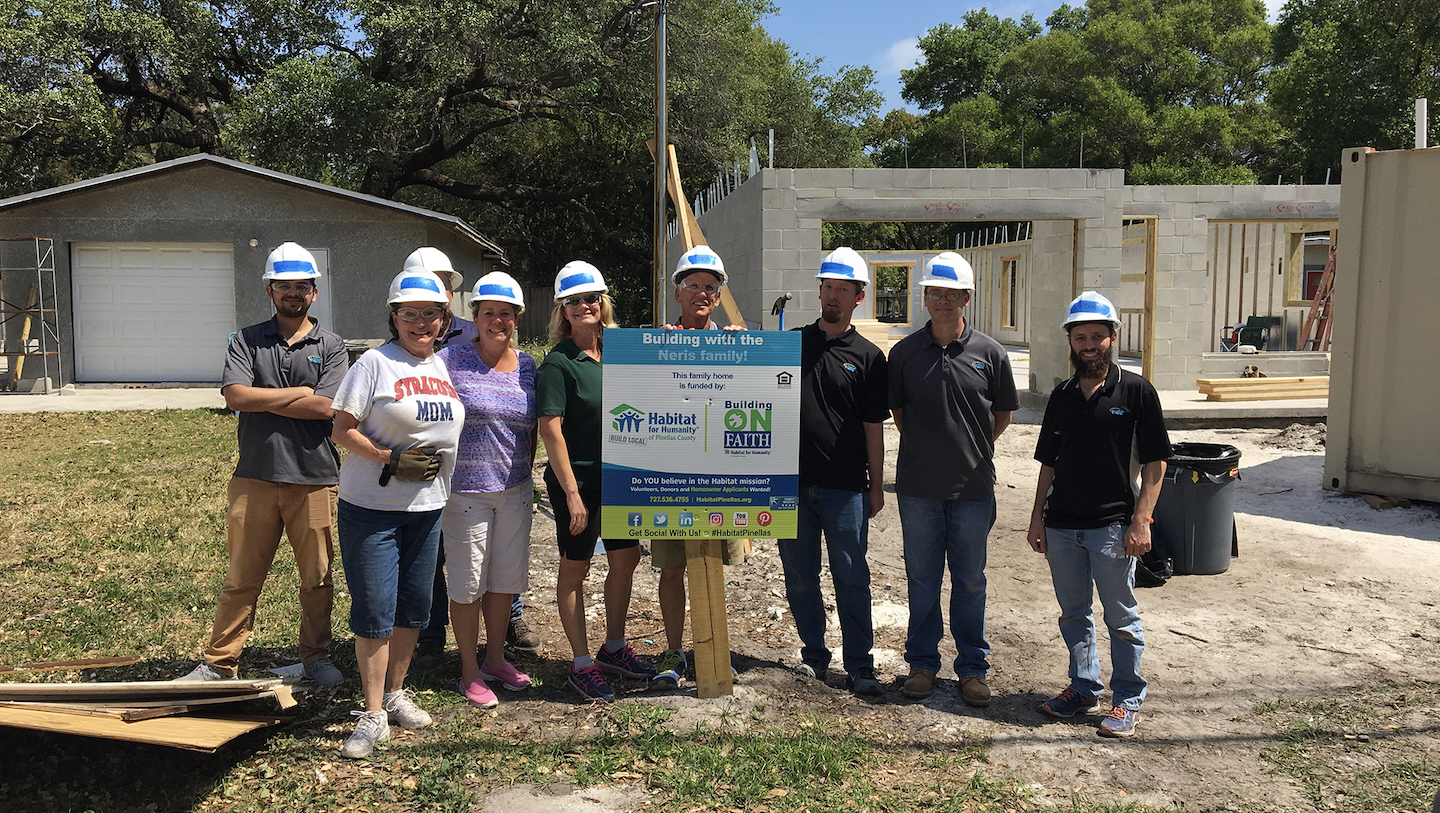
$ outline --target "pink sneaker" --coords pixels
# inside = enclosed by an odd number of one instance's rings
[[[527,688],[531,685],[531,679],[527,674],[520,672],[510,663],[506,662],[501,670],[491,671],[485,663],[480,666],[480,671],[483,679],[488,682],[500,682],[505,689],[512,691],[520,691]]]
[[[483,709],[495,708],[498,704],[498,699],[492,690],[487,686],[483,680],[467,684],[462,678],[459,687],[459,691],[471,704]]]

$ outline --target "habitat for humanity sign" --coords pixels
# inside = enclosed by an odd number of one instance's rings
[[[799,366],[800,334],[792,332],[607,329],[604,338],[602,536],[609,538],[713,537],[794,538],[798,489]]]

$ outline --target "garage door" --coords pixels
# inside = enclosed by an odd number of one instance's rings
[[[219,382],[228,339],[235,325],[233,248],[228,244],[127,243],[75,243],[70,254],[75,334],[76,380],[80,382]]]

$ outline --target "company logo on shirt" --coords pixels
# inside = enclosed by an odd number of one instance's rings
[[[851,373],[857,372],[857,367],[853,364],[848,362],[841,364],[845,370]]]
[[[313,355],[308,357],[309,361],[316,364],[322,364],[322,359],[318,356]]]
[[[987,366],[986,362],[980,361],[972,362],[972,367],[978,371],[984,372],[986,370]]]
[[[1127,410],[1122,407],[1114,407],[1109,410],[1110,414],[1118,416],[1122,416],[1126,414]]]

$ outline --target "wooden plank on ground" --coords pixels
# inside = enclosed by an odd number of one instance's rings
[[[1232,402],[1270,400],[1317,399],[1328,398],[1328,389],[1317,389],[1313,390],[1277,391],[1268,392],[1212,393],[1207,395],[1207,401],[1224,402]]]
[[[722,554],[724,541],[716,539],[686,539],[686,546],[692,637],[694,647],[697,696],[703,699],[733,694]]]
[[[98,717],[105,717],[130,722],[185,713],[192,710],[192,706],[182,705],[170,705],[142,708],[119,707],[3,701],[0,707],[12,707]]]
[[[246,733],[285,722],[290,718],[280,716],[245,716],[223,717],[177,716],[127,722],[106,717],[94,717],[10,706],[0,706],[0,725],[40,731],[137,742],[183,748],[208,753],[212,753],[229,741]]]
[[[282,678],[257,680],[97,682],[75,683],[0,683],[0,700],[39,701],[74,703],[86,703],[104,701],[126,701],[148,699],[178,699],[233,696],[273,690],[286,684]]]
[[[15,666],[0,666],[0,674],[20,672],[55,671],[77,670],[91,668],[131,665],[139,662],[143,659],[137,655],[129,656],[96,658],[14,665]]]
[[[1307,398],[1327,398],[1329,391],[1329,376],[1300,376],[1296,377],[1278,377],[1223,379],[1196,379],[1199,392],[1206,395],[1209,401],[1273,400]]]

